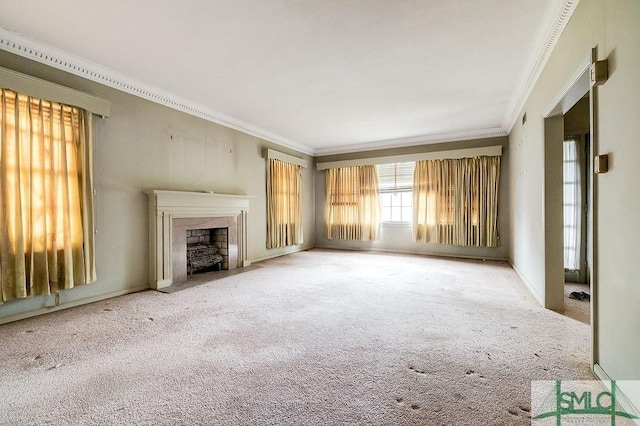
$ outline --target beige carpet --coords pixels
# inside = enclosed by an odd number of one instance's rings
[[[263,262],[253,270],[170,294],[148,291],[0,326],[0,424],[137,424],[251,424],[258,425],[307,424],[441,425],[460,424],[529,424],[531,379],[590,379],[588,325],[539,307],[506,262],[461,261],[415,256],[312,250]]]
[[[591,295],[591,290],[589,284],[569,283],[565,283],[564,287],[565,301],[565,309],[563,314],[569,317],[582,322],[586,324],[590,324],[590,320],[591,300],[578,300],[569,297],[572,292],[584,292]]]

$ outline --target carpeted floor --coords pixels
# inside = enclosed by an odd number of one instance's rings
[[[280,425],[287,424],[372,424],[376,425],[529,424],[530,380],[594,379],[589,370],[589,327],[583,323],[539,307],[511,268],[503,262],[462,261],[416,256],[313,250],[262,262],[253,270],[168,294],[151,290],[0,326],[0,424],[127,424],[146,425],[169,424]]]
[[[591,303],[590,299],[574,299],[569,297],[572,292],[585,293],[591,295],[591,290],[589,284],[569,283],[570,282],[564,284],[565,304],[565,310],[563,314],[569,317],[582,322],[586,324],[590,324],[590,315]]]

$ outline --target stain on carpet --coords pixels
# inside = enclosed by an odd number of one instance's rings
[[[419,374],[427,374],[427,371],[423,369],[418,368],[412,365],[409,365],[408,368],[413,371]]]
[[[484,376],[474,371],[474,370],[469,369],[465,372],[467,376],[471,376],[476,378],[483,382],[487,381],[487,378]]]
[[[510,415],[517,417],[523,417],[530,418],[531,416],[530,411],[530,407],[527,405],[523,404],[519,404],[518,406],[514,408],[510,408],[507,410]]]

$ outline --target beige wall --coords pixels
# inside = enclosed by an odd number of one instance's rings
[[[590,132],[590,125],[589,98],[587,97],[582,99],[564,115],[564,131],[565,137],[569,137],[577,135],[583,135]]]
[[[596,246],[595,306],[597,321],[596,333],[599,344],[593,360],[613,379],[640,379],[640,286],[637,279],[637,265],[640,258],[640,223],[637,218],[640,207],[640,196],[634,186],[640,179],[639,159],[640,111],[640,2],[636,0],[583,0],[579,4],[525,105],[528,121],[523,128],[518,121],[509,138],[512,163],[510,178],[512,242],[510,256],[517,270],[534,291],[545,296],[545,250],[543,210],[544,191],[544,130],[543,115],[572,78],[592,47],[598,47],[598,59],[609,59],[610,80],[598,89],[598,154],[610,153],[610,173],[595,176],[595,186],[599,195],[594,207],[597,215]]]
[[[317,247],[362,250],[381,250],[407,253],[452,256],[491,259],[507,259],[509,251],[509,189],[508,181],[509,175],[509,158],[508,141],[506,137],[440,144],[434,144],[347,154],[318,157],[316,161],[335,161],[409,154],[468,148],[502,145],[503,149],[501,164],[501,178],[499,192],[499,231],[501,246],[496,248],[462,247],[439,244],[427,244],[412,241],[412,230],[411,226],[391,225],[382,225],[380,239],[376,241],[362,241],[328,240],[325,225],[326,191],[325,171],[316,171],[316,243]]]
[[[195,190],[211,190],[222,193],[238,193],[256,197],[251,201],[248,225],[248,258],[253,261],[286,253],[296,249],[314,247],[314,185],[315,173],[312,166],[304,170],[303,179],[304,243],[301,247],[273,250],[266,250],[266,170],[262,152],[266,146],[313,161],[310,157],[284,149],[265,141],[74,76],[0,51],[0,66],[74,88],[112,101],[111,117],[96,120],[95,163],[94,167],[98,234],[96,240],[98,281],[92,284],[61,292],[62,306],[138,289],[149,288],[148,259],[148,201],[143,189]],[[0,319],[31,312],[53,305],[53,297],[38,297],[33,299],[9,301],[0,306]]]

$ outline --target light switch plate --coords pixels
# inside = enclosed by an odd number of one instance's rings
[[[597,61],[591,64],[591,73],[590,78],[591,82],[591,86],[595,86],[600,85],[606,82],[608,78],[608,62],[605,58],[605,60]]]
[[[608,172],[608,155],[606,154],[602,154],[604,155],[599,155],[595,156],[594,161],[594,171],[596,174],[600,174]]]

